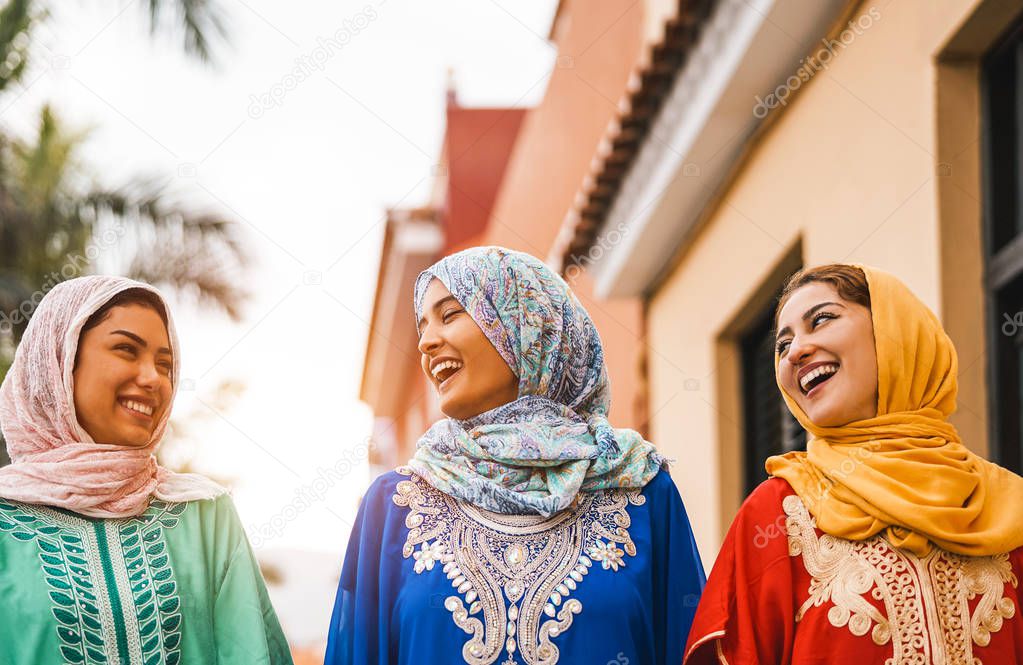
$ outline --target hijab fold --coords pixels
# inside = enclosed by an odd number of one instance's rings
[[[438,278],[468,313],[519,379],[518,399],[467,420],[444,419],[434,424],[419,440],[410,468],[435,488],[485,509],[506,514],[537,514],[549,516],[572,505],[579,493],[613,488],[636,489],[650,481],[666,461],[634,430],[612,428],[607,418],[610,402],[610,390],[600,338],[589,316],[562,278],[533,256],[499,247],[476,247],[448,256],[420,274],[415,285],[414,302],[417,322],[421,316],[425,291],[432,280]]]
[[[180,372],[180,349],[170,312],[161,294],[149,285],[121,277],[89,276],[61,282],[42,298],[17,349],[13,363],[0,388],[0,423],[12,463],[0,470],[0,497],[32,504],[58,507],[91,517],[114,518],[140,515],[147,507],[152,496],[171,503],[212,498],[227,491],[218,484],[198,474],[176,474],[159,465],[153,453],[162,438],[172,410],[166,409],[148,444],[141,448],[96,442],[81,426],[75,413],[73,371],[82,329],[89,317],[119,293],[129,289],[142,289],[155,294],[163,303],[173,358],[171,403],[176,393]]]
[[[935,315],[898,278],[877,269],[857,265],[865,273],[869,286],[878,370],[878,408],[876,417],[839,427],[817,427],[779,385],[788,408],[811,436],[806,452],[793,452],[766,460],[768,474],[785,479],[804,502],[821,530],[835,537],[861,541],[881,532],[894,544],[923,557],[934,546],[969,557],[1006,553],[1023,545],[1023,478],[974,454],[963,445],[955,427],[946,420],[956,408],[958,362],[955,348]]]

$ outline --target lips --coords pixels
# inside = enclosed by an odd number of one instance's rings
[[[155,401],[147,398],[131,397],[122,397],[118,399],[118,404],[130,415],[134,418],[148,422],[152,420],[156,409]]]
[[[802,393],[808,397],[813,395],[817,390],[821,386],[832,378],[840,370],[840,364],[832,361],[819,361],[808,365],[800,370],[797,376],[799,387]]]
[[[430,372],[435,381],[442,386],[453,376],[465,366],[462,361],[449,357],[439,357],[434,359],[430,363]]]

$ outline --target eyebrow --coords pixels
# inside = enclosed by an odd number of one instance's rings
[[[116,330],[111,332],[112,335],[120,334],[133,340],[143,348],[147,348],[148,346],[147,342],[136,334],[123,330]],[[157,354],[165,354],[172,355],[170,348],[162,347],[157,350]]]
[[[817,311],[825,307],[835,305],[833,306],[844,307],[841,303],[827,301],[816,305],[808,310],[802,315],[801,319],[805,321],[809,320]],[[776,341],[786,334],[791,334],[792,330],[789,325],[777,332]]]
[[[450,301],[457,301],[454,295],[448,295],[434,303],[430,309],[436,311],[443,305]],[[417,328],[421,330],[425,322],[425,316],[422,316],[417,323]]]

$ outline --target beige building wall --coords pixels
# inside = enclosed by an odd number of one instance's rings
[[[653,291],[648,306],[648,335],[652,353],[649,382],[652,439],[679,461],[672,473],[690,510],[704,562],[709,569],[742,498],[742,425],[737,338],[748,319],[767,304],[788,268],[835,262],[863,262],[897,274],[944,320],[960,352],[962,408],[955,418],[966,445],[983,454],[987,449],[981,275],[977,55],[987,49],[1019,8],[1019,4],[970,0],[907,0],[891,3],[862,3],[853,8],[853,19],[875,11],[877,16],[863,33],[769,117],[724,190],[705,215],[700,230]],[[963,46],[953,54],[949,43]]]

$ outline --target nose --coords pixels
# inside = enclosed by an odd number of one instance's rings
[[[432,330],[428,323],[422,330],[422,333],[418,345],[418,349],[422,355],[427,355],[436,350],[441,344],[441,338]]]
[[[138,374],[136,380],[137,384],[142,388],[154,392],[158,389],[161,376],[154,362],[143,361],[139,365]]]
[[[797,366],[804,360],[815,352],[816,348],[815,344],[805,336],[795,335],[790,342],[786,358],[792,365]]]

